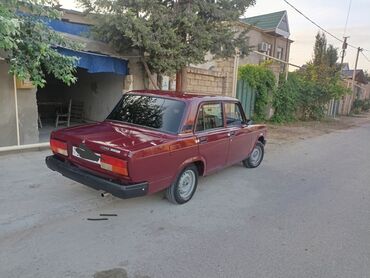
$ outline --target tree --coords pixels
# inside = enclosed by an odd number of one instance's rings
[[[314,48],[313,64],[315,65],[319,65],[325,62],[326,56],[326,52],[327,42],[326,38],[325,33],[322,33],[318,32],[316,36]]]
[[[10,73],[15,75],[20,79],[24,80],[29,78],[35,86],[43,87],[46,83],[45,78],[46,73],[51,75],[69,85],[76,81],[75,70],[76,58],[62,55],[58,53],[54,46],[59,46],[73,48],[76,46],[64,40],[62,36],[58,34],[46,26],[43,21],[44,17],[55,18],[59,18],[60,14],[57,10],[58,0],[25,0],[21,1],[13,0],[2,0],[0,3],[0,49],[5,54],[6,60],[9,64],[10,68]]]
[[[334,45],[329,44],[329,45],[326,50],[326,61],[328,66],[331,67],[336,67],[337,65],[337,61],[339,57],[338,56],[338,49],[333,46]]]
[[[300,100],[304,118],[319,119],[323,117],[328,102],[332,99],[338,99],[348,91],[343,87],[340,80],[340,67],[337,63],[338,57],[338,50],[331,44],[327,45],[327,41],[324,33],[318,32],[314,47],[314,57],[312,61],[308,63],[305,71],[301,72],[301,76],[305,85],[305,92],[301,94]]]
[[[370,82],[370,75],[368,71],[366,69],[364,72],[365,77],[368,82]]]
[[[348,89],[343,86],[340,79],[340,67],[337,63],[338,57],[338,50],[332,45],[327,45],[326,35],[319,32],[316,36],[314,47],[313,59],[307,63],[306,67],[294,73],[290,73],[287,81],[283,80],[273,95],[273,105],[275,113],[272,119],[277,122],[291,121],[298,117],[305,120],[310,119],[318,120],[324,117],[328,102],[332,99],[338,99],[342,96],[347,93]]]
[[[119,0],[78,0],[87,11],[97,15],[96,20],[97,24],[94,29],[97,38],[111,44],[118,52],[124,52],[133,47],[138,50],[144,64],[148,70],[158,74],[172,74],[191,64],[199,64],[205,62],[205,55],[209,52],[214,54],[216,58],[235,56],[235,48],[239,49],[241,55],[248,53],[249,48],[246,42],[246,32],[237,33],[233,26],[245,12],[248,7],[255,4],[255,0],[231,0],[227,1],[205,0],[133,0],[129,1]]]

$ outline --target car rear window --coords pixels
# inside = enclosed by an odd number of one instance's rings
[[[111,120],[123,122],[142,126],[155,129],[166,132],[173,133],[178,133],[185,107],[185,103],[181,101],[170,99],[153,96],[126,94],[122,98],[107,118],[107,120]]]

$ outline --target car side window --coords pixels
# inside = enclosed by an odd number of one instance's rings
[[[196,127],[196,131],[203,131],[218,128],[223,127],[223,116],[221,103],[211,103],[207,104],[204,104],[199,108]]]
[[[236,103],[225,103],[225,110],[226,122],[228,127],[233,126],[239,126],[242,124],[243,120],[242,112],[239,105]]]

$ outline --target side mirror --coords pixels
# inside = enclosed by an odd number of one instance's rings
[[[249,125],[253,125],[253,120],[249,119],[249,121],[248,119],[246,123],[249,127]]]

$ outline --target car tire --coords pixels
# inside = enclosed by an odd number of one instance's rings
[[[170,187],[166,189],[166,198],[171,202],[175,204],[183,204],[189,201],[193,196],[196,190],[198,181],[198,171],[196,166],[192,164],[188,166],[184,169],[181,172],[178,176],[176,180]]]
[[[261,163],[264,157],[264,144],[258,141],[256,145],[252,151],[250,155],[247,159],[243,160],[243,163],[246,168],[254,168],[258,167]]]

